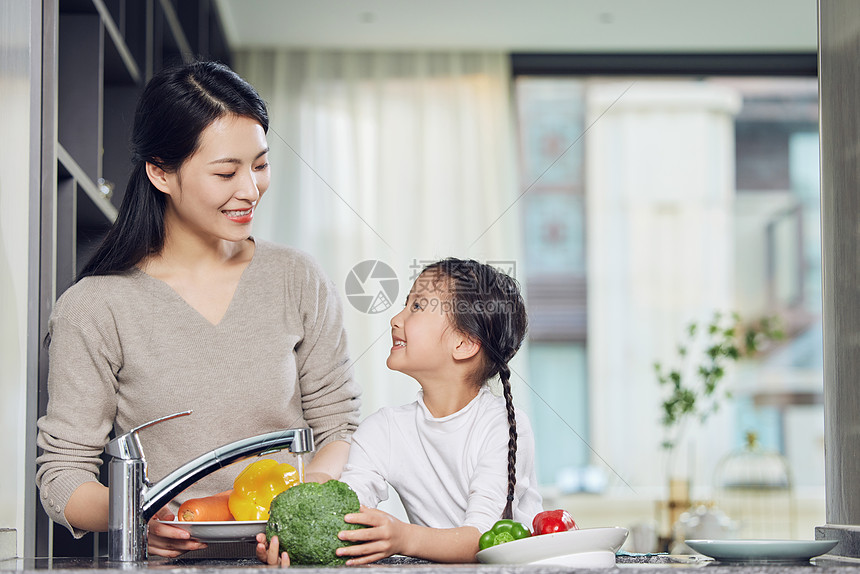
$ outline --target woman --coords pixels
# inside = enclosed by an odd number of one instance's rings
[[[56,303],[49,325],[48,413],[39,420],[37,481],[48,516],[69,528],[75,536],[108,529],[108,489],[98,482],[100,456],[112,430],[120,433],[164,415],[191,409],[194,414],[147,428],[140,435],[148,463],[148,477],[154,482],[188,460],[234,440],[278,429],[309,426],[314,430],[317,452],[306,469],[308,481],[337,478],[347,458],[350,436],[358,422],[359,390],[352,378],[338,296],[315,262],[304,253],[251,238],[251,224],[259,201],[269,184],[266,106],[254,89],[226,66],[206,61],[161,71],[148,84],[137,107],[132,137],[133,170],[116,222],[78,280]],[[172,557],[203,546],[181,530],[152,519],[149,530],[149,554]],[[155,518],[169,521],[181,501],[229,489],[242,464],[213,473],[185,491]],[[289,462],[292,455],[281,453],[275,457]]]

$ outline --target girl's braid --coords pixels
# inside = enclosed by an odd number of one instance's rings
[[[510,383],[510,370],[507,364],[505,363],[500,365],[499,370],[499,374],[502,385],[506,406],[509,431],[507,469],[508,478],[507,491],[507,500],[502,515],[502,519],[513,519],[513,514],[512,507],[516,483],[517,429],[512,395]]]

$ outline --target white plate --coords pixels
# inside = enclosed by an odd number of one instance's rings
[[[553,557],[535,561],[530,563],[533,565],[544,565],[563,566],[577,568],[610,568],[616,566],[616,556],[615,552],[609,551],[593,551],[589,552],[580,552]]]
[[[212,543],[231,542],[254,541],[257,534],[265,531],[267,521],[262,520],[258,521],[202,521],[198,522],[184,521],[164,521],[164,523],[180,528],[189,532],[193,538],[201,542]]]
[[[479,562],[491,564],[518,564],[537,563],[542,564],[594,566],[611,566],[615,564],[615,554],[623,544],[628,534],[628,529],[619,527],[606,527],[575,530],[534,536],[493,546],[480,551],[476,555]]]
[[[772,562],[787,562],[806,561],[827,552],[837,545],[838,540],[785,540],[750,539],[746,540],[685,540],[686,544],[695,551],[720,561],[734,562],[743,561]]]

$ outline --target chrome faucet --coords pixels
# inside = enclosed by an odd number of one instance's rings
[[[295,454],[314,451],[312,429],[306,428],[281,430],[239,440],[204,454],[184,464],[154,484],[148,480],[146,462],[138,434],[143,429],[171,419],[192,414],[190,410],[162,417],[139,426],[109,442],[105,450],[112,458],[109,464],[109,522],[108,527],[109,561],[133,562],[146,560],[147,550],[148,522],[159,509],[196,481],[229,464],[254,455],[276,452],[286,448]]]

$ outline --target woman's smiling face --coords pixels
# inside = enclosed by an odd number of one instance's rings
[[[182,230],[202,237],[233,241],[245,240],[251,233],[251,224],[258,201],[268,188],[270,179],[267,138],[263,128],[257,121],[243,116],[227,115],[216,119],[202,132],[198,149],[185,161],[177,172],[165,174],[169,199],[165,219],[168,231]]]

